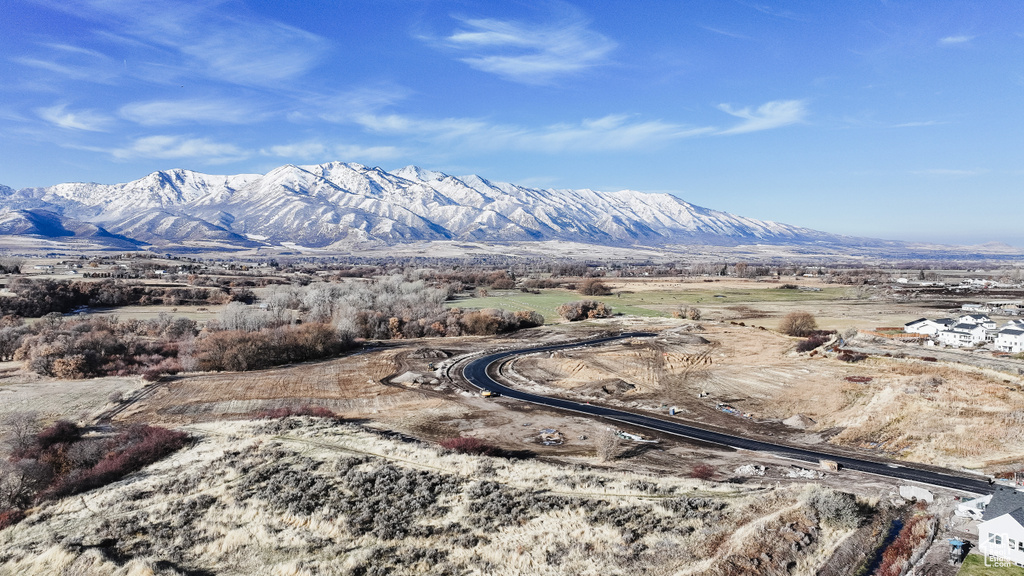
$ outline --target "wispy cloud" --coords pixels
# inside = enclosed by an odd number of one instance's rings
[[[116,158],[121,159],[149,158],[164,159],[197,158],[207,163],[222,163],[244,159],[251,155],[234,144],[213,141],[207,138],[191,138],[173,135],[155,135],[136,139],[129,146],[106,151]]]
[[[260,151],[261,155],[306,160],[333,160],[337,159],[350,160],[367,160],[372,161],[387,160],[399,157],[404,153],[401,149],[393,146],[363,146],[347,144],[330,144],[314,140],[272,146]]]
[[[261,121],[267,117],[247,102],[231,99],[187,99],[185,100],[168,100],[132,103],[122,107],[119,112],[121,117],[145,126],[159,126],[198,122],[207,123],[245,124]]]
[[[420,118],[399,114],[387,114],[363,113],[352,117],[355,122],[371,132],[379,133],[411,135],[448,140],[485,133],[506,132],[518,133],[521,129],[510,126],[504,127],[492,124],[480,119],[462,118],[444,118],[440,119]]]
[[[352,115],[350,120],[372,133],[403,136],[440,144],[484,150],[513,149],[553,152],[635,150],[659,146],[671,141],[702,136],[739,134],[777,128],[802,121],[808,112],[802,99],[768,102],[756,108],[735,109],[723,103],[720,109],[745,121],[733,127],[699,126],[661,120],[639,120],[633,115],[611,114],[601,117],[534,127],[490,122],[486,119],[458,117],[440,118],[425,118],[399,114],[383,114],[371,111]]]
[[[23,51],[30,51],[30,55],[12,56],[11,61],[21,65],[51,73],[73,80],[82,80],[97,83],[109,83],[117,74],[116,66],[111,58],[96,50],[61,42],[42,42],[18,47]]]
[[[978,169],[926,169],[924,170],[919,170],[911,171],[912,174],[927,176],[958,177],[966,177],[980,175],[986,173],[988,170]]]
[[[99,22],[118,33],[106,35],[108,39],[119,38],[134,45],[151,49],[168,71],[176,69],[201,74],[211,80],[249,86],[269,86],[296,77],[310,70],[325,53],[328,43],[324,38],[278,21],[252,15],[243,10],[225,9],[221,2],[195,3],[168,0],[156,3],[114,2],[107,0],[64,0],[50,3],[51,7]]]
[[[609,54],[616,46],[615,42],[587,28],[587,22],[577,18],[572,21],[541,25],[494,19],[461,19],[463,27],[443,40],[447,46],[474,54],[459,59],[474,68],[495,74],[513,81],[525,83],[547,83],[558,77],[578,72],[605,63]]]
[[[942,38],[938,41],[940,45],[955,45],[964,44],[969,42],[974,39],[974,36],[962,35],[957,35],[955,36],[950,36]]]
[[[399,102],[409,96],[409,90],[398,86],[385,85],[360,88],[345,92],[330,94],[319,94],[302,97],[303,107],[288,113],[288,119],[295,121],[303,121],[313,119],[319,119],[337,123],[345,123],[362,114],[370,114]]]
[[[6,120],[20,123],[29,122],[29,118],[25,116],[22,112],[8,106],[0,106],[0,120]]]
[[[294,27],[271,21],[239,20],[227,20],[209,25],[202,25],[198,34],[190,34],[187,42],[169,42],[171,46],[178,49],[193,59],[204,64],[211,77],[243,85],[274,84],[300,75],[311,69],[325,51],[326,41],[315,35]]]
[[[272,146],[260,151],[261,155],[302,159],[304,160],[322,158],[328,154],[328,147],[321,142],[315,141],[297,142],[296,143]]]
[[[891,127],[896,128],[901,128],[924,127],[933,126],[947,124],[949,123],[947,122],[931,120],[926,121],[920,121],[908,122],[896,124]]]
[[[737,109],[728,104],[721,104],[717,107],[725,113],[745,120],[738,125],[718,132],[723,135],[740,134],[777,128],[803,121],[807,113],[804,101],[800,100],[780,100],[765,103],[755,109],[748,107]]]
[[[537,142],[542,148],[554,151],[582,149],[607,150],[619,150],[634,149],[674,140],[702,135],[714,130],[709,127],[690,127],[658,120],[641,122],[630,121],[630,117],[623,115],[610,115],[601,118],[584,120],[578,124],[559,124],[547,127],[534,134],[528,135],[521,145],[528,147],[531,141]]]
[[[22,65],[52,73],[74,80],[85,80],[100,83],[104,83],[110,80],[111,75],[94,67],[63,63],[53,59],[49,59],[33,57],[15,57],[10,60]]]
[[[549,152],[626,150],[658,145],[671,140],[696,136],[713,132],[713,127],[693,127],[661,121],[635,121],[626,115],[610,115],[594,119],[586,119],[576,123],[561,123],[540,127],[526,127],[508,124],[494,124],[481,119],[463,118],[423,119],[394,114],[388,115],[365,114],[357,118],[358,123],[371,132],[408,135],[431,141],[465,145],[477,149],[514,149],[537,150]]]
[[[69,111],[65,103],[49,107],[36,109],[36,113],[44,120],[61,128],[76,130],[103,132],[111,123],[111,118],[93,110]]]
[[[757,11],[770,16],[795,21],[807,21],[806,17],[790,10],[780,9],[774,7],[766,4],[759,4],[743,2],[737,2],[740,4]]]
[[[98,59],[106,60],[108,57],[99,51],[69,44],[63,43],[44,43],[42,45],[61,52],[89,56]]]
[[[699,26],[704,30],[720,35],[729,37],[737,39],[750,40],[750,37],[742,34],[709,26]]]

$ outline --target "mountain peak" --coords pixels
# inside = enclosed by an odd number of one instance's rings
[[[392,171],[391,174],[410,180],[426,183],[440,181],[448,176],[442,172],[427,170],[415,165],[409,165],[398,170]]]

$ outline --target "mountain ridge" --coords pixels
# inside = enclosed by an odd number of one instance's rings
[[[121,238],[160,247],[218,244],[238,248],[291,244],[329,250],[371,245],[384,246],[427,241],[483,241],[498,242],[567,241],[613,246],[697,244],[729,246],[741,244],[822,244],[844,246],[894,245],[887,241],[843,236],[770,221],[764,221],[697,206],[669,194],[625,190],[602,192],[586,189],[540,189],[493,181],[474,175],[458,177],[412,165],[391,171],[355,163],[332,162],[312,165],[285,164],[264,174],[211,175],[180,168],[155,172],[136,180],[120,184],[64,183],[42,188],[0,189],[4,204],[0,214],[21,210],[43,210],[79,222],[91,223]]]

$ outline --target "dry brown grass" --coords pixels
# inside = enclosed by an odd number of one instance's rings
[[[42,507],[26,522],[0,533],[0,574],[180,574],[198,570],[221,574],[356,574],[368,569],[398,574],[442,573],[547,575],[625,573],[665,574],[694,573],[739,574],[787,572],[812,575],[846,533],[821,528],[798,488],[743,487],[710,484],[676,477],[653,478],[630,473],[587,470],[534,461],[512,461],[438,452],[435,448],[391,440],[350,426],[311,419],[294,419],[286,425],[241,422],[197,425],[190,430],[203,438],[196,446],[122,483]],[[444,490],[433,513],[418,517],[402,527],[433,526],[399,539],[355,531],[345,504],[346,477],[391,469],[415,485],[424,474],[453,480],[460,489]],[[323,506],[289,508],[288,481],[278,489],[251,492],[286,470],[298,471],[296,478],[319,478],[323,482],[304,489],[301,497],[323,498]],[[523,508],[504,522],[475,510],[479,504],[496,505],[497,514],[509,514],[505,501],[547,502],[548,508]],[[500,488],[501,495],[480,500],[472,495],[482,478]],[[403,493],[403,484],[389,484],[373,494]],[[692,507],[669,511],[672,501],[697,503]]]
[[[188,422],[221,416],[253,413],[262,410],[295,405],[319,405],[350,417],[371,414],[420,399],[420,395],[401,388],[385,386],[380,382],[397,370],[396,351],[386,350],[354,355],[323,362],[309,363],[252,372],[233,372],[187,375],[175,378],[161,385],[155,394],[122,415],[122,419],[135,421]]]
[[[1013,415],[1024,413],[1024,394],[1018,389],[1008,389],[1000,375],[974,368],[932,364],[909,360],[874,359],[861,368],[869,368],[875,379],[869,384],[848,384],[844,393],[846,405],[829,413],[814,410],[810,402],[800,406],[809,414],[817,413],[820,427],[841,426],[845,429],[835,437],[835,441],[857,445],[879,445],[885,450],[907,459],[951,466],[983,467],[1024,451],[1024,423]]]

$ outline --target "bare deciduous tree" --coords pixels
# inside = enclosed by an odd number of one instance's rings
[[[13,451],[23,450],[34,442],[35,437],[42,428],[37,413],[28,411],[23,411],[19,412],[12,412],[6,415],[0,423],[0,427],[7,437],[7,443]]]
[[[596,296],[610,295],[612,292],[610,288],[599,279],[591,277],[583,280],[579,288],[579,293],[583,295]]]
[[[681,306],[673,312],[673,316],[676,318],[692,320],[701,320],[701,312],[698,308],[691,306]]]
[[[788,314],[783,318],[779,326],[779,331],[790,336],[805,337],[817,330],[817,326],[816,321],[813,315],[807,312],[800,311],[796,311]]]
[[[620,439],[613,429],[606,427],[602,427],[597,430],[594,435],[594,440],[597,457],[602,462],[608,462],[614,459],[618,455],[620,443]]]
[[[598,302],[590,300],[584,300],[582,301],[568,302],[559,306],[556,310],[562,317],[570,321],[574,321],[597,318],[603,318],[611,316],[612,312],[611,308],[602,302]]]

